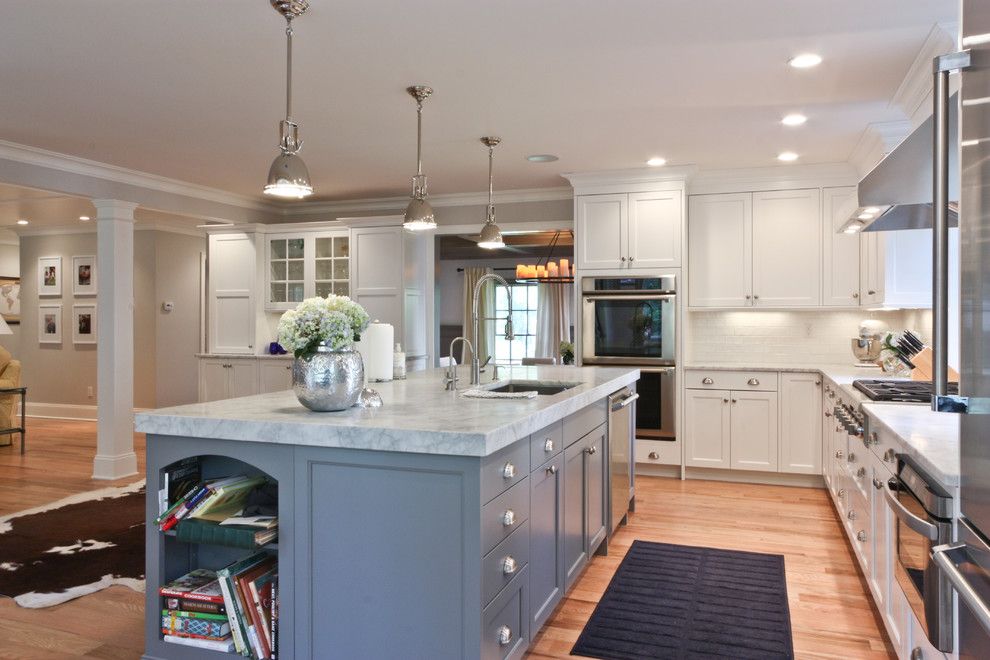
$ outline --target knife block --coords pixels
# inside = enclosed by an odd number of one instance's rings
[[[927,346],[918,353],[908,358],[916,366],[911,372],[910,376],[912,380],[921,381],[933,381],[933,351]],[[950,367],[948,369],[948,380],[951,382],[959,382],[959,373]]]

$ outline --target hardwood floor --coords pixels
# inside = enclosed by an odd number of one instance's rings
[[[637,482],[637,511],[612,540],[608,557],[595,557],[568,598],[561,604],[536,640],[528,657],[538,659],[566,657],[633,539],[784,554],[796,658],[888,658],[893,656],[838,521],[824,491],[813,489],[638,477]],[[143,650],[143,596],[124,587],[115,587],[43,611],[22,609],[7,599],[0,599],[0,658],[47,659],[84,657],[113,659],[138,658]],[[29,419],[28,452],[22,457],[16,444],[0,448],[0,516],[79,492],[134,482],[139,476],[109,483],[90,479],[95,448],[95,423]],[[144,465],[144,436],[134,436],[141,471]]]

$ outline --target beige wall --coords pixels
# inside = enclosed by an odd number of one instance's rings
[[[200,253],[206,250],[205,238],[158,231],[135,231],[134,308],[135,385],[134,399],[136,408],[148,408],[192,402],[197,399],[197,375],[195,355],[199,347],[199,273]],[[21,341],[19,355],[23,365],[23,382],[29,389],[29,403],[96,405],[96,345],[73,345],[71,333],[72,305],[94,299],[73,297],[69,272],[72,256],[96,254],[96,233],[21,237],[20,257],[23,264]],[[45,302],[62,303],[63,336],[61,345],[38,344],[37,259],[43,256],[62,256],[63,289],[61,298],[44,298]],[[162,311],[161,304],[166,299],[175,302],[175,310],[170,315]],[[88,394],[88,387],[93,387],[93,397]]]

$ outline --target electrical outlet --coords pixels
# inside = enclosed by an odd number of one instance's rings
[[[94,390],[93,386],[88,386],[87,389],[87,397],[91,399],[94,398]]]

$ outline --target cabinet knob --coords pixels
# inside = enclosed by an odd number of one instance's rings
[[[879,440],[877,432],[871,432],[869,436],[869,444],[873,444],[874,445],[879,444]]]
[[[853,292],[852,294],[852,298],[856,299],[859,298],[859,293],[857,292]]]
[[[757,386],[761,383],[760,382],[757,378],[752,378],[747,381],[748,385],[753,386]]]
[[[588,455],[592,455],[596,454],[598,450],[596,446],[592,445],[592,446],[586,449],[585,451],[586,451]]]
[[[714,383],[713,379],[709,377],[705,377],[702,381],[702,384],[707,385],[711,385]]]
[[[815,385],[816,387],[821,386],[821,381],[815,381]]]
[[[552,452],[554,448],[554,444],[552,439],[546,438],[544,444],[544,450],[548,453]]]
[[[866,473],[866,468],[864,467],[860,467],[857,471],[857,477],[860,478],[864,477]]]
[[[875,295],[876,293],[876,291],[874,290],[868,290],[868,295]]]
[[[620,257],[621,262],[625,262],[626,261],[626,257],[625,256],[621,256],[623,257]]]
[[[911,652],[910,656],[910,660],[924,660],[924,654],[923,650],[919,647],[915,647]]]
[[[507,527],[511,527],[515,522],[515,515],[513,510],[509,509],[503,513],[502,520],[503,526]]]
[[[857,534],[857,540],[861,542],[865,542],[867,540],[867,536],[865,530],[860,530]]]
[[[512,640],[512,630],[507,626],[503,625],[498,628],[497,633],[497,640],[500,646],[505,646],[509,644]]]
[[[824,411],[824,416],[827,417],[831,417],[832,415],[833,414],[828,411]]]
[[[759,298],[759,296],[755,294],[754,293],[753,298],[754,300],[758,300]]]
[[[629,261],[630,263],[634,261],[634,257],[630,256],[629,259]]]
[[[844,498],[845,496],[845,489],[839,489],[837,493],[837,496],[840,498]]]
[[[507,576],[515,573],[518,567],[515,559],[511,555],[505,557],[502,562],[502,573]]]
[[[289,371],[291,371],[292,368],[290,364],[289,366],[285,366],[285,369]]]
[[[746,300],[750,300],[752,296],[750,294],[746,294],[745,297]]]
[[[892,447],[885,452],[883,459],[887,462],[892,463],[896,461],[896,453]]]
[[[647,457],[651,460],[659,460],[660,457],[658,453],[654,451],[655,452],[650,452]]]
[[[732,400],[731,398],[731,403],[733,404],[737,403],[737,399],[733,398]]]
[[[883,487],[883,482],[873,477],[872,481],[873,487],[878,490],[881,490]]]
[[[516,472],[516,468],[511,462],[507,462],[503,468],[502,474],[504,479],[510,479],[514,478]]]
[[[841,425],[837,425],[835,429],[836,432],[840,432],[844,430],[844,429]]]
[[[853,463],[857,461],[856,456],[854,452],[849,452],[848,457],[848,459],[847,459],[849,463]]]
[[[723,403],[729,403],[729,399],[727,398],[723,398]]]
[[[854,509],[850,509],[847,513],[847,518],[852,521],[856,519],[856,513]]]
[[[840,459],[843,458],[843,451],[841,450],[837,450],[835,453],[835,457],[836,459]]]
[[[555,465],[551,465],[546,468],[546,473],[549,475],[553,475],[557,473],[558,469]]]

